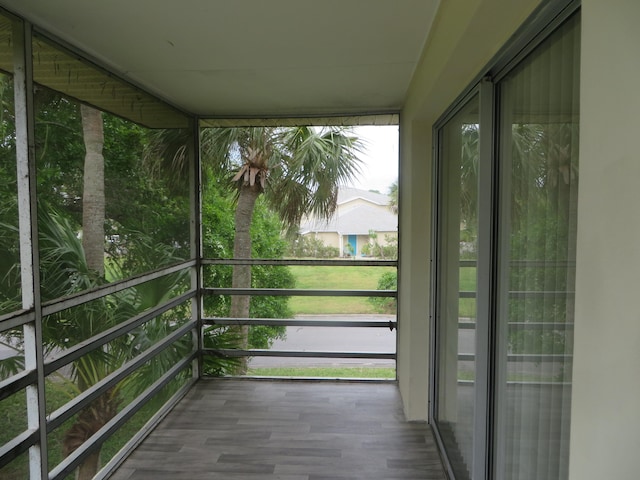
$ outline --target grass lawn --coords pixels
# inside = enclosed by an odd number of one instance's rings
[[[376,289],[379,280],[383,273],[395,271],[394,267],[308,266],[290,266],[291,271],[296,279],[297,288],[304,289]],[[291,297],[289,305],[294,314],[374,314],[378,313],[368,299],[363,297]],[[461,291],[476,291],[476,267],[461,267],[459,271],[459,285]],[[461,317],[476,318],[476,299],[464,298],[459,300],[460,309],[459,313]]]
[[[296,279],[296,287],[302,289],[344,289],[363,290],[376,289],[378,281],[383,273],[396,270],[392,267],[312,266],[290,266],[291,271]],[[294,314],[373,314],[378,313],[365,297],[291,297],[289,305]]]
[[[461,267],[459,270],[459,287],[460,291],[476,291],[476,267]],[[459,316],[461,317],[476,318],[476,299],[470,298],[461,298],[459,301]]]

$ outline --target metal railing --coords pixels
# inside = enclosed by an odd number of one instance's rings
[[[46,424],[28,429],[0,447],[0,469],[26,452],[40,440],[40,430],[44,429],[48,435],[81,411],[90,407],[91,403],[124,380],[167,349],[172,348],[178,340],[191,333],[195,335],[199,326],[196,318],[177,327],[165,337],[127,362],[62,406],[46,416]],[[121,410],[96,433],[48,473],[49,480],[63,479],[71,473],[90,455],[102,446],[107,439],[146,405],[153,396],[191,366],[197,358],[198,352],[194,349],[185,356]],[[87,339],[44,360],[42,376],[46,377],[91,353],[104,348],[109,342],[131,334],[136,328],[157,317],[196,298],[198,293],[195,288],[191,288],[175,297],[92,337]],[[66,297],[47,302],[42,307],[42,317],[74,308],[155,279],[194,267],[197,263],[192,260],[182,263]],[[44,388],[38,381],[40,374],[34,370],[25,370],[0,382],[0,401],[31,387]],[[0,317],[0,334],[35,320],[35,311],[19,311]],[[164,414],[183,397],[196,379],[192,378],[176,391],[161,410],[143,427],[149,432]],[[40,355],[44,357],[43,344],[35,345]],[[117,457],[122,458],[125,452]]]
[[[337,320],[302,320],[287,318],[251,318],[203,317],[203,325],[234,326],[286,326],[337,328],[353,327],[358,328],[380,328],[392,330],[397,328],[397,321],[359,321]],[[347,297],[368,297],[397,298],[397,290],[311,289],[288,289],[254,288],[249,289],[214,287],[203,287],[203,295],[233,295],[278,296]],[[396,360],[396,352],[388,353],[371,351],[367,352],[343,351],[305,351],[266,349],[203,349],[203,354],[208,355],[230,357],[271,357],[294,358],[344,358]],[[275,259],[271,260],[259,259],[203,259],[202,265],[215,265],[308,266],[316,267],[325,266],[356,267],[397,267],[397,260],[347,260],[343,259],[331,260]]]
[[[311,352],[246,349],[199,350],[199,346],[205,326],[266,325],[332,327],[385,328],[396,329],[396,321],[357,321],[244,318],[198,318],[197,313],[189,320],[174,327],[169,334],[118,368],[65,404],[46,415],[46,423],[36,428],[28,428],[0,447],[0,469],[19,457],[40,441],[43,429],[49,435],[110,390],[132,375],[167,349],[175,348],[177,342],[189,335],[193,337],[192,349],[159,378],[133,399],[87,441],[47,473],[50,480],[62,479],[71,473],[152,399],[159,392],[171,382],[191,369],[192,374],[129,442],[103,468],[96,478],[104,478],[123,461],[133,449],[182,398],[201,374],[197,368],[198,360],[204,355],[235,357],[258,356],[383,359],[395,360],[397,353],[343,351],[339,352]],[[45,389],[40,380],[103,348],[112,341],[132,335],[135,329],[167,312],[191,302],[201,302],[204,295],[317,296],[338,297],[342,296],[365,297],[397,297],[397,290],[308,290],[286,289],[236,289],[209,287],[198,289],[193,285],[179,295],[51,356],[43,361],[42,371],[25,370],[0,382],[0,402],[28,388]],[[205,259],[200,263],[192,260],[66,297],[53,300],[42,305],[39,315],[45,317],[92,302],[170,274],[188,271],[194,273],[202,265],[299,265],[320,266],[397,267],[397,261],[347,260],[237,260]],[[35,310],[21,310],[0,316],[0,334],[35,321],[37,316]],[[43,345],[35,345],[39,355],[44,358]],[[201,311],[196,305],[193,312]]]
[[[179,340],[188,335],[201,339],[204,327],[213,325],[228,326],[247,325],[338,328],[375,328],[395,330],[398,321],[379,321],[321,320],[311,319],[202,317],[192,316],[191,320],[177,326],[165,337],[47,416],[46,423],[38,428],[28,428],[0,447],[0,469],[40,441],[42,428],[48,434],[61,427],[64,422],[89,406],[96,399],[134,373],[165,350],[173,348]],[[131,334],[137,328],[149,321],[188,302],[199,302],[204,295],[310,296],[317,297],[376,297],[397,298],[398,290],[369,290],[239,289],[205,286],[199,290],[193,286],[181,294],[57,354],[43,361],[43,372],[25,370],[0,382],[0,401],[31,387],[43,388],[38,379],[66,367],[90,353],[101,349],[111,341]],[[49,472],[49,478],[55,480],[64,478],[74,470],[115,432],[145,406],[153,396],[188,369],[197,372],[196,362],[203,355],[242,357],[350,358],[396,360],[396,352],[303,351],[245,349],[197,349],[198,342],[193,340],[193,348],[150,386],[116,414],[103,428]],[[194,271],[202,265],[281,265],[367,267],[397,267],[397,262],[392,260],[270,260],[204,259],[200,263],[192,260],[70,296],[46,302],[39,313],[43,316],[55,314],[177,272]],[[121,451],[104,467],[103,472],[110,472],[185,394],[197,379],[197,375],[192,375]],[[33,310],[19,310],[0,316],[0,333],[35,321],[36,315]],[[509,362],[571,362],[571,354],[514,354],[507,357]],[[510,292],[512,298],[571,295],[571,292]],[[550,324],[543,322],[513,322],[508,327],[513,330],[549,328]],[[568,330],[573,329],[573,323],[553,323],[553,329]],[[458,357],[460,361],[475,360],[473,353],[461,353]],[[475,322],[460,322],[459,329],[475,329]],[[475,292],[460,292],[460,298],[475,298]]]

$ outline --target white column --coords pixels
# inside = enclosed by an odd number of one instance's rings
[[[406,124],[401,121],[400,128],[401,147],[400,156],[399,189],[399,248],[398,349],[397,374],[406,417],[410,420],[426,420],[428,414],[429,349],[429,287],[431,236],[430,224],[431,210],[431,125],[426,122],[413,122]]]

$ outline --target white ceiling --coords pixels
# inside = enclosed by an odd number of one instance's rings
[[[125,77],[187,111],[205,116],[222,117],[264,117],[367,114],[397,112],[402,106],[411,79],[440,0],[77,0],[0,0],[0,4],[97,59]]]

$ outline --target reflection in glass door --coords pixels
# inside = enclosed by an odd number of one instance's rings
[[[437,375],[438,391],[436,414],[437,425],[452,468],[458,479],[469,479],[473,461],[473,439],[475,410],[476,342],[476,302],[478,235],[478,187],[479,135],[478,96],[476,95],[441,130],[439,140],[442,158],[440,174],[441,196],[439,207],[440,230],[439,247],[440,252],[437,333],[439,363]]]
[[[497,424],[496,478],[506,480],[560,480],[568,478],[569,431],[570,421],[574,289],[578,175],[579,77],[579,16],[575,15],[559,28],[500,83],[500,189],[499,256],[501,260],[498,281],[498,338],[496,400]]]

